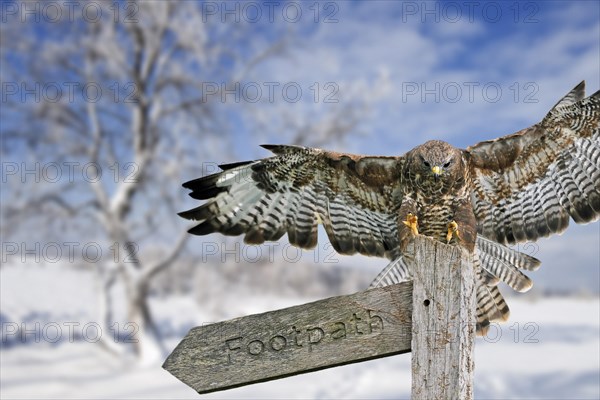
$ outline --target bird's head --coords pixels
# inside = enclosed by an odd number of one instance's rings
[[[457,176],[462,167],[462,155],[460,150],[443,141],[433,140],[425,143],[415,148],[412,152],[412,167],[413,171],[418,173],[421,182],[432,181],[447,182]]]

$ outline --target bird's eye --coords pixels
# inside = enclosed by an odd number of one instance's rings
[[[430,167],[430,163],[425,160],[425,159],[421,157],[423,163],[426,167]]]
[[[446,162],[443,166],[445,168],[447,168],[451,165],[452,161],[453,160],[450,160]]]

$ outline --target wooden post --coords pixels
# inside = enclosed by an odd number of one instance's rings
[[[163,367],[176,377],[200,393],[207,393],[341,365],[412,351],[412,399],[473,399],[473,348],[475,332],[475,306],[474,273],[471,255],[459,246],[450,246],[426,237],[417,237],[404,254],[412,265],[414,281],[332,298],[288,308],[234,319],[192,329],[166,360]]]
[[[452,246],[424,237],[417,237],[408,249],[407,255],[414,256],[413,271],[413,303],[411,352],[412,350],[412,399],[473,399],[473,375],[474,369],[473,354],[475,331],[475,303],[474,270],[470,253],[458,246]]]

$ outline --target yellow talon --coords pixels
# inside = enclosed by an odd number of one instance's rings
[[[317,221],[317,225],[321,224],[322,226],[323,222],[319,214],[320,213],[315,212],[314,214],[316,217]]]
[[[448,232],[446,238],[448,244],[452,239],[453,235],[456,235],[457,239],[461,240],[460,235],[460,233],[458,229],[458,225],[455,221],[451,221],[448,225]]]
[[[419,235],[418,228],[418,217],[411,213],[409,213],[406,218],[406,220],[402,222],[411,229],[411,231],[415,236]]]

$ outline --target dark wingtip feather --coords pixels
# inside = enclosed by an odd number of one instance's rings
[[[558,107],[570,105],[575,103],[583,99],[585,95],[585,80],[583,80],[564,96],[553,106],[551,110],[553,110]]]
[[[219,165],[219,169],[220,168],[224,171],[225,171],[238,167],[250,164],[254,162],[255,161],[241,161],[243,162],[238,162],[223,164]]]
[[[185,219],[186,219],[190,220],[195,219],[192,213],[190,213],[194,210],[188,210],[186,211],[185,211],[177,213],[177,215]]]
[[[220,193],[226,190],[226,188],[225,188],[213,186],[209,187],[200,189],[197,189],[190,193],[190,196],[195,199],[200,200],[205,200],[210,199],[215,197]]]
[[[480,336],[486,336],[490,328],[490,321],[486,319],[484,320],[478,321],[476,325],[476,334]]]
[[[198,178],[186,182],[181,185],[185,188],[193,190],[199,189],[203,187],[214,185],[218,179],[221,173],[214,174]]]
[[[300,150],[307,149],[306,147],[295,145],[278,145],[266,144],[262,144],[261,147],[274,153],[275,154],[282,154],[290,150]]]
[[[541,261],[538,259],[534,257],[527,255],[523,255],[526,260],[527,264],[527,268],[524,269],[531,271],[535,271],[539,269],[541,265]]]
[[[209,221],[206,221],[188,230],[188,233],[201,236],[207,235],[215,232],[215,228],[211,225]]]
[[[265,144],[261,144],[260,147],[261,147],[276,154],[278,154],[282,152],[284,146],[282,145]]]
[[[184,188],[192,190],[190,194],[191,197],[198,200],[204,200],[212,198],[219,194],[219,193],[228,189],[224,187],[217,187],[216,184],[220,176],[220,172],[212,175],[195,179],[184,183],[183,186]]]
[[[577,101],[582,100],[585,96],[585,80],[583,80],[571,90],[569,94],[571,94],[575,97],[575,101]]]
[[[186,211],[180,212],[177,214],[181,217],[190,220],[203,220],[208,218],[211,214],[209,210],[209,204],[204,204],[200,206]]]

